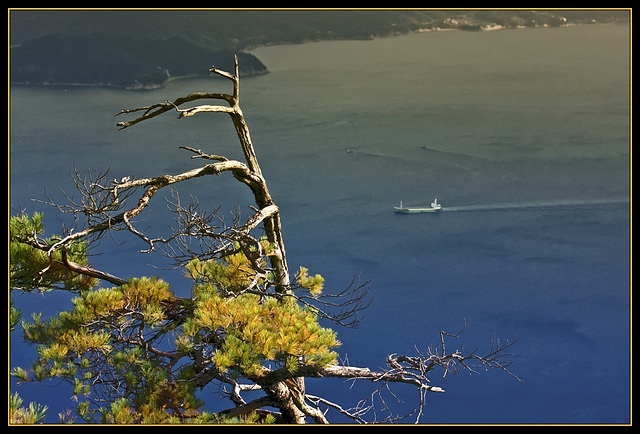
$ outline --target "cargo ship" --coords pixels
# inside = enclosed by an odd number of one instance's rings
[[[433,212],[437,212],[442,210],[442,205],[438,202],[436,197],[429,207],[404,207],[401,200],[399,207],[394,207],[395,212],[400,213],[418,213]]]

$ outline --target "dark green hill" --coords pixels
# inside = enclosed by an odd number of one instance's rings
[[[233,72],[234,54],[231,50],[216,50],[200,47],[176,36],[162,40],[116,36],[99,33],[81,35],[55,34],[28,41],[22,45],[11,49],[11,83],[47,84],[75,84],[113,86],[132,88],[147,88],[160,85],[171,77],[190,75],[205,75],[212,65]],[[245,76],[268,72],[266,68],[256,57],[246,53],[238,53],[240,73]]]

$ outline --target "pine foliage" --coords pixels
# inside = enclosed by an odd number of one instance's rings
[[[252,282],[262,282],[253,288],[269,288],[269,274],[260,274],[241,250],[220,260],[193,259],[185,267],[185,276],[191,284],[191,298],[177,298],[167,282],[155,277],[132,278],[121,286],[99,288],[61,270],[38,273],[46,265],[41,251],[19,242],[13,231],[43,232],[41,215],[12,219],[11,288],[25,291],[70,288],[79,293],[72,301],[73,307],[45,320],[37,313],[21,323],[25,341],[36,346],[37,356],[29,370],[18,366],[11,373],[20,381],[62,380],[72,385],[77,415],[86,421],[108,423],[174,423],[255,422],[257,417],[230,418],[201,411],[203,403],[197,396],[198,391],[211,382],[241,378],[256,382],[268,371],[283,368],[293,372],[303,365],[326,366],[335,362],[337,354],[332,350],[340,345],[334,331],[319,324],[316,314],[293,298],[269,292],[246,291]],[[297,287],[314,294],[322,290],[323,279],[318,275],[312,276],[302,267],[296,278]],[[87,263],[81,245],[74,249],[74,261]],[[260,258],[262,266],[267,263],[266,258]],[[269,253],[266,241],[263,251]]]
[[[45,239],[40,238],[44,231],[42,219],[43,213],[35,213],[30,217],[25,214],[10,217],[10,284],[12,289],[19,289],[25,292],[38,291],[48,291],[52,289],[63,289],[71,291],[82,291],[97,285],[96,279],[82,275],[75,274],[62,264],[62,251],[54,251],[51,257],[43,250],[32,245],[35,240],[42,245],[49,245],[53,240],[60,239],[54,235]],[[66,253],[69,259],[81,265],[86,265],[87,244],[83,242],[76,242],[69,247]],[[29,239],[31,243],[26,242]]]

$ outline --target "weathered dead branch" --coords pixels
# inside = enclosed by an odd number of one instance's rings
[[[441,331],[440,336],[440,346],[430,346],[425,355],[419,352],[417,356],[390,354],[386,361],[387,369],[380,370],[342,365],[331,365],[324,367],[305,365],[293,372],[283,368],[271,371],[265,368],[260,377],[253,380],[264,388],[270,387],[275,384],[283,384],[297,376],[307,378],[335,378],[345,380],[364,380],[377,385],[369,397],[359,402],[354,408],[346,409],[338,404],[316,396],[304,394],[298,398],[310,401],[311,405],[305,413],[319,423],[324,423],[319,416],[319,405],[335,409],[358,423],[387,423],[403,420],[413,415],[417,424],[420,419],[426,402],[426,393],[444,393],[444,388],[432,384],[428,376],[437,370],[441,371],[442,378],[459,373],[463,368],[475,374],[478,368],[503,371],[520,381],[508,368],[512,362],[511,358],[515,355],[508,352],[518,339],[502,343],[494,338],[491,347],[487,353],[483,355],[476,350],[464,354],[459,351],[447,352],[444,341],[448,338],[458,339],[464,330],[454,334]],[[388,388],[392,384],[407,384],[415,387],[418,394],[418,408],[407,415],[394,415],[384,396],[385,392],[395,400],[395,394]],[[377,401],[387,416],[379,420],[376,415],[374,401]],[[366,420],[364,416],[370,413],[374,413],[373,419]]]

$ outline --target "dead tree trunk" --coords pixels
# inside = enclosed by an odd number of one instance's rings
[[[120,114],[144,111],[143,115],[131,121],[117,123],[121,130],[174,109],[179,112],[179,118],[191,116],[201,112],[219,112],[229,114],[232,120],[243,151],[246,162],[246,170],[232,170],[235,178],[247,185],[252,190],[258,210],[265,210],[276,206],[261,171],[247,125],[239,104],[239,85],[238,62],[235,58],[235,74],[219,70],[213,67],[209,70],[213,73],[231,80],[233,84],[233,91],[232,95],[208,92],[191,94],[175,101],[132,110],[123,110]],[[277,248],[275,255],[270,256],[271,265],[275,271],[275,284],[279,291],[286,291],[291,283],[287,264],[285,247],[282,235],[280,217],[276,207],[276,211],[269,212],[264,220],[266,236]],[[179,109],[180,105],[200,99],[216,99],[225,101],[229,106],[213,105],[203,105],[186,109]],[[191,150],[198,153],[197,157],[226,161],[224,157],[208,155],[196,150]]]
[[[267,240],[277,248],[268,255],[274,276],[274,285],[276,293],[288,292],[291,284],[281,226],[279,210],[271,196],[259,165],[248,127],[239,104],[239,84],[238,61],[235,57],[235,73],[231,74],[212,67],[209,71],[233,82],[233,95],[214,93],[195,93],[175,101],[132,110],[123,110],[120,114],[144,111],[143,115],[131,121],[117,123],[122,129],[174,109],[179,112],[179,118],[188,117],[203,112],[211,112],[226,113],[230,115],[242,148],[246,162],[236,167],[224,157],[206,154],[198,150],[185,148],[196,153],[194,157],[221,161],[211,166],[213,171],[231,170],[235,178],[249,187],[253,193],[257,209],[256,215],[244,226],[249,230],[263,221]],[[300,407],[304,400],[296,399],[296,395],[283,382],[264,389],[280,410],[285,423],[304,423],[305,415]],[[185,109],[179,108],[181,104],[205,98],[223,100],[229,106],[213,105],[202,105]],[[304,390],[304,377],[294,378],[297,390]],[[118,185],[119,189],[131,188],[136,183],[140,184],[140,180]],[[171,179],[158,180],[158,184],[170,183]],[[127,213],[123,213],[123,218],[127,218]]]

